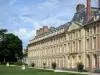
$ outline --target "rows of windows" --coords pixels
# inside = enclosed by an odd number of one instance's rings
[[[97,27],[95,24],[95,26],[88,28],[86,28],[85,32],[86,30],[86,36],[89,36],[93,34],[99,33],[99,24]]]
[[[69,38],[66,40],[75,39],[79,37],[81,37],[81,29],[79,30],[70,32],[70,34],[69,32],[67,36]]]

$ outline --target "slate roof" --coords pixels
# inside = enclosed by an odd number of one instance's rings
[[[48,29],[48,32],[46,32],[36,36],[35,37],[34,39],[36,39],[47,35],[60,30],[63,29],[67,29],[69,27],[70,23],[71,22],[68,22],[64,24],[59,26],[60,27],[57,27],[52,29]]]
[[[86,24],[94,21],[93,18],[95,14],[97,14],[97,13],[100,14],[99,10],[100,11],[100,9],[94,7],[91,7],[91,15],[92,17],[90,21],[87,21],[87,10],[86,10],[87,8],[83,8],[83,9],[81,9],[79,12],[77,12],[74,15],[73,19],[72,19],[72,21],[75,21],[83,25],[86,25]],[[99,13],[98,12],[99,12]]]
[[[100,9],[93,7],[91,7],[91,15],[92,17],[90,21],[87,21],[87,10],[86,9],[88,8],[84,8],[74,14],[73,18],[71,22],[68,22],[64,24],[59,26],[59,27],[47,30],[49,31],[44,33],[43,33],[40,35],[35,36],[34,40],[35,39],[36,39],[47,35],[57,31],[61,29],[66,29],[64,30],[68,29],[71,24],[72,21],[73,23],[73,21],[77,24],[84,26],[88,24],[89,23],[95,22],[94,21],[94,16],[99,16],[99,20],[100,18]]]

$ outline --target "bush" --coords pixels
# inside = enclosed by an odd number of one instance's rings
[[[28,64],[26,63],[23,64],[26,66],[28,66]]]
[[[44,70],[46,67],[46,63],[43,63]]]
[[[95,69],[94,72],[96,73],[100,73],[100,69]]]
[[[6,62],[1,62],[1,65],[6,65],[8,63]]]
[[[52,64],[52,68],[55,69],[56,69],[56,63],[54,61]]]
[[[79,72],[82,72],[84,67],[83,63],[79,62],[77,65],[77,68]]]
[[[9,62],[10,65],[11,63],[11,65],[15,63],[13,62]]]
[[[35,65],[35,63],[32,63],[31,66],[34,67]]]
[[[17,65],[20,66],[24,64],[21,62],[13,62],[13,65]]]

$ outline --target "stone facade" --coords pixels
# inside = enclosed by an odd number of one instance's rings
[[[61,68],[67,69],[65,68],[70,69],[70,68],[72,69],[76,68],[78,62],[82,62],[84,65],[85,69],[89,69],[87,70],[92,71],[96,68],[100,68],[100,45],[99,47],[100,41],[100,15],[91,15],[93,16],[91,20],[87,21],[84,20],[89,20],[84,18],[88,18],[82,12],[82,10],[79,10],[74,16],[72,21],[58,27],[50,30],[50,29],[47,30],[49,31],[35,37],[34,39],[30,40],[30,42],[28,46],[28,60],[29,64],[34,63],[36,67],[43,67],[43,63],[46,63],[46,67],[51,68],[51,64],[54,62],[56,62],[58,68],[63,69]],[[99,10],[100,11],[98,8],[91,8],[91,12],[97,11],[97,14]],[[80,18],[80,15],[82,18],[82,15],[84,19]],[[78,17],[75,15],[79,14],[79,16]],[[85,10],[84,7],[83,9]],[[90,14],[89,15],[90,17]]]

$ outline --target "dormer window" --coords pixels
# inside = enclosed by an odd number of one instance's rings
[[[80,22],[83,23],[83,21],[84,17],[81,17]]]

